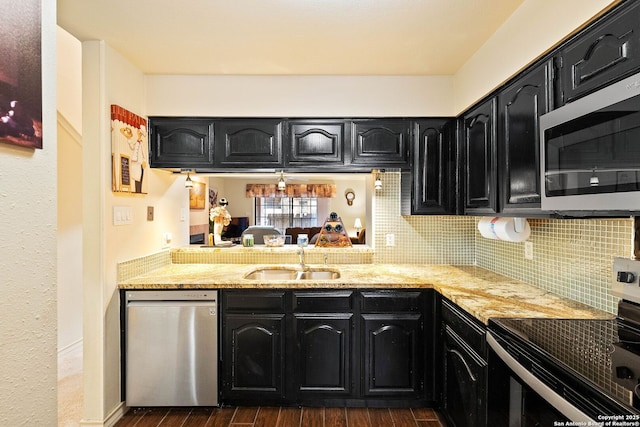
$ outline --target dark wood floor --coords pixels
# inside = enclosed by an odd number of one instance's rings
[[[151,427],[265,427],[446,427],[445,422],[440,419],[435,411],[430,409],[342,408],[306,408],[252,407],[230,407],[226,408],[145,408],[131,409],[114,427]]]

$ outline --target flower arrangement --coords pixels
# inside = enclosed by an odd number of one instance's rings
[[[214,234],[215,224],[221,224],[222,226],[226,226],[230,224],[231,220],[231,216],[227,210],[224,206],[218,206],[210,208],[209,218],[210,232]]]

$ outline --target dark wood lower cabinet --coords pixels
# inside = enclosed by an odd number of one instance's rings
[[[442,320],[441,328],[442,346],[441,356],[442,382],[442,408],[450,426],[455,427],[487,427],[487,380],[488,370],[486,346],[486,327],[451,301],[442,298],[441,310]]]
[[[390,396],[397,397],[403,395],[412,397],[420,395],[422,388],[422,357],[423,332],[421,322],[423,313],[407,314],[363,314],[363,337],[364,341],[363,350],[365,390],[364,394],[368,396]]]
[[[425,379],[433,382],[433,357],[424,357],[434,349],[434,318],[433,289],[420,290],[222,290],[222,403],[255,405],[274,404],[401,407],[434,406],[433,383],[425,388]]]
[[[352,384],[351,384],[353,357],[352,329],[353,315],[349,313],[324,315],[318,314],[297,314],[294,318],[294,328],[296,340],[298,347],[294,355],[295,364],[296,394],[301,398],[317,396],[348,396],[352,394]]]
[[[230,398],[257,399],[268,399],[279,400],[283,398],[285,394],[284,388],[285,352],[283,347],[285,330],[284,314],[228,314],[225,319],[223,335],[228,339],[223,349],[223,359],[228,361],[228,369],[223,370],[223,394]]]
[[[486,415],[486,385],[487,363],[471,349],[453,332],[447,328],[445,337],[444,354],[445,387],[444,400],[444,407],[454,426],[461,427],[467,426],[472,427],[485,425]]]

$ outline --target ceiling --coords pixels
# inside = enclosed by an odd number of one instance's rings
[[[146,74],[235,75],[453,75],[469,59],[508,17],[522,4],[524,0],[191,0],[184,2],[161,0],[57,0],[58,24],[81,41],[103,40]]]

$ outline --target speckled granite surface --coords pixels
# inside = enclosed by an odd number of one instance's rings
[[[253,264],[172,264],[119,283],[120,289],[158,289],[247,288],[386,288],[391,289],[414,288],[433,288],[484,323],[491,317],[541,317],[564,318],[613,318],[611,314],[558,296],[541,289],[517,281],[481,268],[472,266],[372,264],[352,264],[328,265],[328,269],[340,271],[340,278],[332,280],[288,280],[260,281],[245,279],[245,275],[258,268],[298,268],[295,264],[277,266]],[[315,264],[307,266],[312,269],[324,268],[322,265]]]

